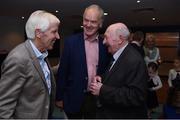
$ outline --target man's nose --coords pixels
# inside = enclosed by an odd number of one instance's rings
[[[87,26],[91,26],[91,22],[89,20],[87,23]]]
[[[58,39],[60,39],[60,36],[58,32],[56,35],[57,40]]]

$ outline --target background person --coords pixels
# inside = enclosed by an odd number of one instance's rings
[[[159,64],[161,63],[161,61],[160,52],[158,47],[156,47],[156,39],[154,35],[150,34],[146,36],[144,49],[145,53],[145,58],[144,58],[147,65],[149,65],[147,64],[151,62],[155,62]]]
[[[178,57],[174,59],[174,66],[173,68],[169,70],[168,81],[169,87],[169,91],[167,100],[167,104],[164,107],[164,112],[165,118],[171,119],[175,118],[176,119],[180,118],[180,58],[178,55]]]
[[[136,31],[134,34],[133,32],[132,41],[130,42],[133,47],[140,53],[143,58],[145,57],[145,53],[143,47],[144,37],[144,33],[140,31]]]
[[[154,109],[159,106],[158,100],[156,92],[158,89],[162,88],[162,83],[160,78],[158,74],[158,64],[154,62],[150,62],[148,65],[148,72],[149,76],[148,83],[148,92],[147,99],[148,113],[148,117],[151,118],[151,115]]]

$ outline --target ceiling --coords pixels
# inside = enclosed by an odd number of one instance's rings
[[[115,22],[123,22],[128,26],[132,27],[155,26],[180,26],[180,0],[143,0],[139,3],[135,2],[138,0],[1,0],[0,9],[0,17],[11,17],[16,18],[21,20],[22,15],[23,16],[25,17],[24,21],[26,21],[30,14],[31,13],[36,10],[41,9],[48,10],[46,11],[52,12],[57,15],[60,19],[63,27],[73,29],[79,29],[82,23],[82,15],[85,8],[86,7],[92,4],[97,4],[101,6],[104,10],[109,15],[105,17],[104,26],[105,27]],[[152,18],[154,17],[156,18],[153,22]],[[57,13],[54,11],[58,10],[59,12]]]

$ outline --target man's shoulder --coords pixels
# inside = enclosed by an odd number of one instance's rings
[[[25,56],[29,55],[27,54],[27,50],[25,46],[25,42],[24,42],[18,45],[9,52],[8,57],[11,57],[16,59],[20,59],[20,60],[25,58]]]

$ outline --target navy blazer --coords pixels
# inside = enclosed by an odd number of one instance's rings
[[[86,59],[85,50],[85,45],[84,40],[83,33],[81,33],[68,37],[64,42],[64,48],[60,61],[60,65],[58,71],[57,90],[57,100],[63,100],[64,106],[64,111],[69,113],[78,112],[80,111],[80,108],[83,102],[84,96],[87,88],[88,80],[88,76]],[[103,40],[100,36],[99,39],[99,60],[97,72],[99,75],[105,72],[105,70],[107,67],[109,60],[110,56],[108,53],[106,48],[103,44]]]

